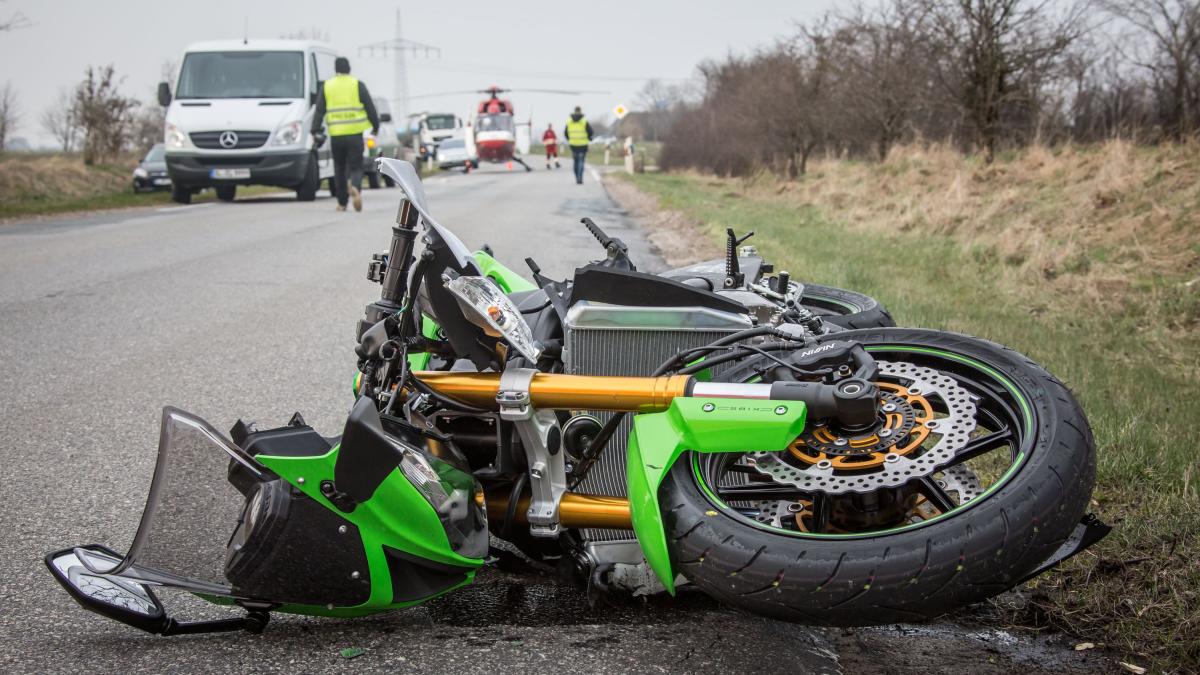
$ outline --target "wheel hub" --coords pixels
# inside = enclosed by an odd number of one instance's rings
[[[878,361],[881,394],[880,415],[874,428],[850,434],[827,426],[816,425],[804,433],[784,452],[757,452],[746,455],[747,463],[776,482],[793,485],[803,491],[831,494],[866,493],[899,486],[934,473],[954,458],[957,451],[967,444],[976,427],[974,400],[970,393],[949,376],[935,370],[905,362]]]

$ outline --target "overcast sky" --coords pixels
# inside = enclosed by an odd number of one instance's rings
[[[16,136],[29,138],[36,144],[52,142],[37,122],[41,111],[55,102],[58,90],[75,86],[88,65],[113,64],[123,80],[122,91],[149,104],[164,61],[177,60],[189,42],[242,37],[245,25],[250,38],[276,38],[301,31],[321,31],[340,53],[351,58],[353,72],[367,83],[374,96],[394,96],[393,58],[360,53],[360,46],[394,37],[397,7],[402,10],[404,37],[441,47],[441,58],[408,57],[409,95],[499,86],[603,91],[609,93],[568,96],[514,92],[511,96],[519,118],[560,125],[573,105],[579,104],[593,117],[609,111],[618,103],[634,104],[634,95],[647,78],[682,79],[693,76],[697,62],[751,49],[793,32],[794,22],[816,16],[833,6],[833,0],[654,0],[446,2],[442,0],[415,2],[289,0],[179,2],[169,0],[0,0],[0,18],[19,11],[31,21],[28,27],[0,35],[0,81],[9,80],[18,92],[24,116]],[[409,108],[468,113],[479,96],[463,95],[413,100]]]

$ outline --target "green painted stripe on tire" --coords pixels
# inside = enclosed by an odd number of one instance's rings
[[[770,532],[800,538],[839,539],[861,539],[893,534],[923,527],[960,513],[974,506],[1008,483],[1025,462],[1027,454],[1022,450],[1007,470],[996,481],[977,497],[967,503],[931,519],[894,528],[855,534],[807,533],[777,528],[743,518],[751,526]],[[865,346],[867,351],[899,351],[930,354],[951,359],[985,372],[1000,382],[1017,400],[1022,410],[1026,436],[1033,432],[1032,408],[1024,396],[1010,380],[988,365],[966,356],[931,348],[883,345]],[[714,493],[702,476],[699,464],[700,453],[691,453],[691,465],[694,478],[704,494],[715,504],[726,510],[733,510]]]

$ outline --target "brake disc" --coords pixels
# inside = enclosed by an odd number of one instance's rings
[[[837,467],[838,457],[827,458],[823,453],[815,463],[797,466],[788,451],[747,453],[745,463],[752,465],[756,471],[779,483],[792,485],[802,491],[831,494],[868,493],[884,488],[896,487],[936,472],[951,461],[968,442],[977,425],[974,397],[951,377],[933,369],[904,362],[878,361],[879,375],[902,383],[901,394],[940,403],[935,406],[945,417],[930,417],[919,421],[928,437],[916,451],[905,454],[889,453],[874,468],[849,470]],[[964,490],[969,491],[967,483],[953,477]],[[849,438],[845,444],[855,446],[855,438]],[[954,476],[963,476],[962,472],[954,472]]]
[[[758,522],[778,528],[786,528],[785,523],[802,524],[804,517],[811,517],[811,502],[807,500],[792,501],[786,500],[757,500],[749,503],[757,512],[752,516]],[[982,483],[976,474],[966,465],[958,465],[946,469],[936,483],[947,492],[958,495],[957,504],[962,505],[979,496],[983,490]]]

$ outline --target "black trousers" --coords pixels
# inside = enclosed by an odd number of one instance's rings
[[[338,205],[345,206],[348,202],[348,182],[360,190],[363,170],[363,136],[356,133],[330,137],[331,150],[334,167],[334,189]]]

